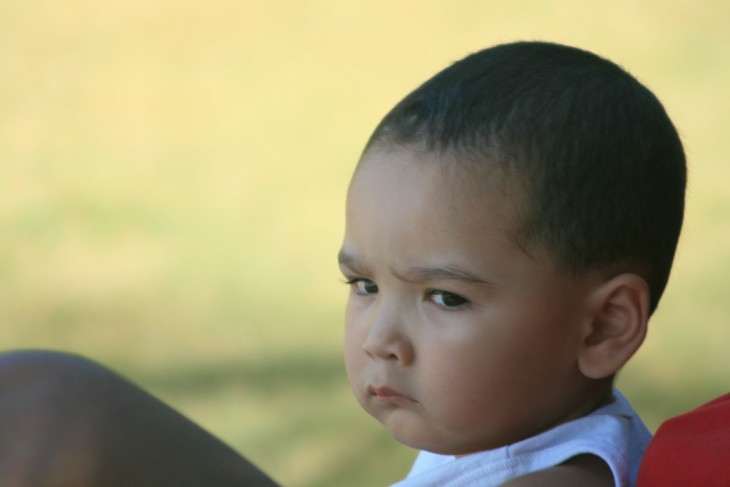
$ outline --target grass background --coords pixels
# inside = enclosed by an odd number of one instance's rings
[[[667,418],[730,389],[727,345],[730,341],[730,213],[728,128],[730,124],[730,3],[720,0],[583,2],[576,0],[449,1],[221,0],[67,0],[0,0],[0,347],[51,347],[79,352],[109,364],[168,401],[243,452],[286,486],[373,486],[395,481],[406,472],[415,453],[397,444],[353,402],[346,382],[339,352],[345,294],[334,261],[342,233],[344,192],[361,147],[381,116],[408,91],[442,67],[472,51],[497,42],[521,39],[546,39],[578,45],[606,56],[625,66],[659,95],[682,133],[690,163],[687,221],[672,279],[645,345],[618,381],[652,429]]]

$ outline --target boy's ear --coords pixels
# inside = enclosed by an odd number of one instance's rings
[[[578,364],[581,371],[587,378],[600,379],[612,376],[626,363],[642,344],[647,332],[650,291],[646,281],[636,274],[626,273],[612,278],[598,287],[592,295],[590,323],[587,323],[585,334],[578,357]]]

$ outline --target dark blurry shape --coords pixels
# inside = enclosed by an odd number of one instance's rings
[[[164,486],[189,487],[205,485],[228,486],[275,487],[276,483],[229,447],[171,408],[110,370],[81,357],[54,352],[27,351],[0,354],[0,485],[7,487],[157,487]]]

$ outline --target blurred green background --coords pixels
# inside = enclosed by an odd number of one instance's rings
[[[619,384],[653,429],[663,420],[730,389],[727,346],[730,342],[730,174],[728,132],[730,125],[730,3],[723,0],[585,2],[577,0],[443,1],[126,0],[120,3],[102,0],[0,0],[0,337],[2,348],[51,347],[79,352],[109,364],[168,401],[243,452],[286,486],[383,486],[404,476],[415,453],[398,445],[356,406],[346,383],[339,353],[345,292],[334,263],[343,228],[343,202],[347,182],[365,140],[381,116],[406,93],[446,64],[492,43],[520,39],[549,39],[590,49],[621,63],[659,95],[682,133],[691,166],[687,221],[671,282],[644,347],[620,377]]]

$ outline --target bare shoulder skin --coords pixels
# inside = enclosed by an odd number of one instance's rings
[[[504,487],[577,487],[581,486],[590,487],[613,487],[615,483],[609,467],[602,459],[593,455],[583,455],[573,458],[558,466],[529,474],[515,479],[504,484]]]

